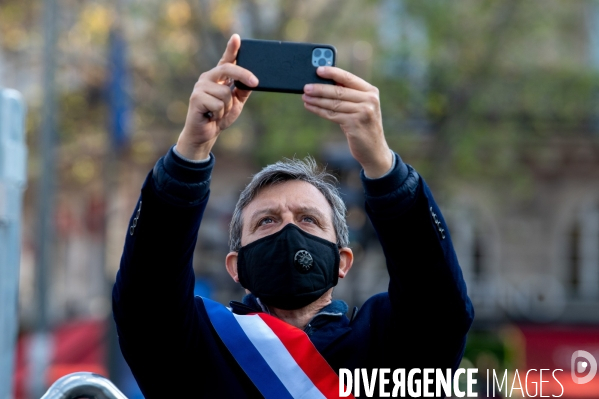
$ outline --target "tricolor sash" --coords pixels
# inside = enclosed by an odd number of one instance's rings
[[[300,398],[305,399],[320,398],[339,398],[339,380],[338,376],[314,346],[306,334],[301,330],[265,313],[238,315],[233,313],[223,305],[209,299],[202,297],[205,308],[212,324],[220,338],[241,367],[265,398],[270,399]]]

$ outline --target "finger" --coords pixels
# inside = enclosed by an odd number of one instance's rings
[[[349,114],[346,114],[331,110],[328,110],[308,103],[304,103],[304,107],[309,111],[325,119],[332,121],[336,123],[341,123],[341,120]]]
[[[225,104],[225,112],[229,111],[233,105],[233,100],[234,98],[243,103],[244,103],[250,95],[252,91],[250,90],[243,90],[235,87],[233,82],[229,87],[223,84],[216,84],[212,82],[208,82],[212,85],[213,89],[205,91],[210,93],[216,97],[221,99]]]
[[[254,87],[258,84],[258,80],[256,76],[248,70],[239,66],[229,63],[225,63],[214,68],[203,74],[201,76],[213,82],[221,82],[229,78],[243,82],[247,87]]]
[[[237,34],[233,34],[227,44],[225,51],[218,64],[219,65],[226,63],[235,63],[236,61],[237,54],[239,50],[240,46],[240,36]]]
[[[249,97],[252,92],[251,90],[243,90],[236,87],[232,90],[232,95],[238,99],[241,103],[245,103],[246,101]]]
[[[361,91],[369,91],[375,88],[371,84],[351,73],[342,69],[335,67],[317,67],[317,73],[320,77],[333,80],[337,83],[349,88],[355,89]]]
[[[199,107],[197,105],[198,112],[199,112],[209,119],[221,119],[224,114],[225,105],[223,101],[207,93],[203,93],[203,94],[198,100]]]
[[[212,82],[208,82],[204,89],[205,92],[219,99],[223,102],[224,106],[224,112],[227,113],[231,109],[232,105],[232,98],[231,87],[220,84],[217,84]]]
[[[312,97],[305,94],[301,97],[305,103],[319,107],[324,109],[342,113],[353,113],[358,112],[360,108],[359,104],[340,100],[336,99],[323,98],[317,97]]]
[[[304,88],[304,92],[308,95],[314,97],[320,97],[353,102],[358,103],[366,101],[365,93],[362,91],[335,85],[323,84],[307,84]]]

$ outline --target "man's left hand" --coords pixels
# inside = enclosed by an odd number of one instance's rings
[[[347,139],[352,156],[361,164],[367,177],[372,178],[377,178],[383,175],[391,168],[393,160],[384,135],[378,89],[362,79],[346,71],[336,67],[319,67],[316,72],[320,77],[333,80],[338,85],[316,84],[307,84],[304,88],[303,100],[305,108],[313,113],[331,121],[339,124]]]

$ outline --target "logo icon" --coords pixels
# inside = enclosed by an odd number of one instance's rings
[[[294,259],[294,263],[299,272],[306,273],[311,269],[313,265],[313,259],[311,255],[308,251],[304,250],[300,250],[295,253]]]
[[[595,358],[588,352],[583,350],[577,350],[572,354],[571,361],[571,373],[573,381],[577,384],[585,384],[589,382],[593,379],[597,372],[597,362]],[[576,372],[580,374],[586,372],[588,369],[588,374],[583,377],[577,377]],[[586,360],[577,360],[580,358],[584,358]]]

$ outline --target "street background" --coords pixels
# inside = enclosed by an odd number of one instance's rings
[[[558,377],[565,390],[564,398],[599,398],[599,376],[586,385],[574,385],[570,376],[570,355],[581,348],[599,357],[599,2],[544,0],[458,0],[371,0],[367,1],[199,0],[0,0],[0,86],[20,90],[27,104],[28,183],[24,195],[19,294],[19,335],[14,376],[16,398],[39,397],[39,390],[71,371],[88,370],[109,376],[129,398],[141,397],[119,354],[110,312],[110,295],[130,217],[146,174],[175,142],[184,124],[189,96],[200,74],[216,65],[232,32],[246,38],[327,43],[337,47],[337,64],[379,87],[385,132],[389,145],[429,183],[448,224],[477,314],[462,366],[500,370],[520,371],[533,368],[564,369]],[[220,137],[214,149],[216,160],[210,200],[195,252],[196,292],[226,303],[244,295],[224,269],[230,217],[240,191],[259,168],[283,157],[312,155],[338,175],[349,210],[350,240],[356,259],[352,271],[335,290],[335,296],[358,308],[372,294],[386,290],[388,278],[382,253],[364,212],[358,165],[351,157],[340,128],[305,111],[299,95],[255,92],[251,96],[240,119]],[[49,337],[47,354],[32,349],[41,330]],[[544,394],[560,394],[559,386],[548,382]],[[33,367],[39,356],[46,357],[47,368]],[[50,129],[49,141],[42,139],[44,128]]]

